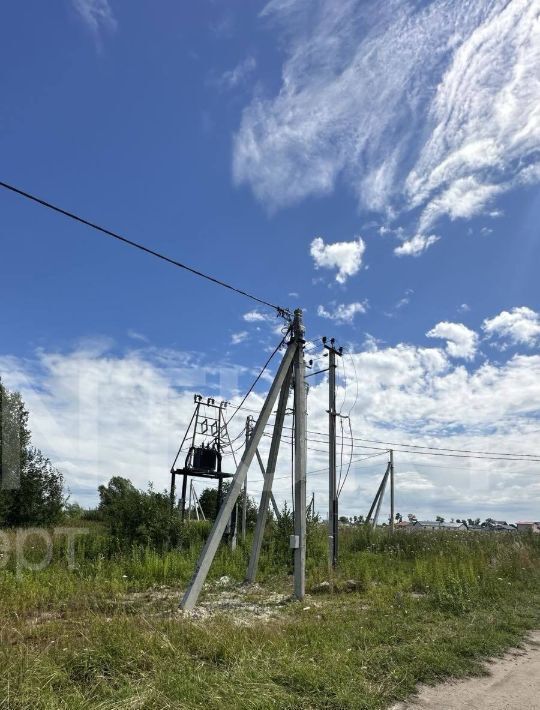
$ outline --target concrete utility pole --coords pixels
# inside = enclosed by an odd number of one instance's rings
[[[182,487],[181,510],[181,520],[183,524],[185,518],[185,514],[187,486],[187,475],[183,475]]]
[[[388,463],[384,474],[370,509],[366,518],[366,524],[369,524],[371,520],[372,527],[376,528],[379,513],[385,491],[388,478],[390,471],[390,463]],[[372,520],[372,517],[374,510],[376,511]]]
[[[280,518],[280,512],[273,494],[272,491],[270,490],[270,501],[272,505],[273,510],[277,520],[281,519]],[[267,474],[265,467],[258,449],[256,451],[256,455],[263,478],[264,479],[266,478]],[[270,489],[271,489],[273,478],[273,473],[272,478],[269,485]]]
[[[242,501],[242,513],[241,536],[243,542],[245,542],[246,537],[247,515],[247,474],[244,483]],[[246,419],[245,442],[246,450],[248,445],[251,432],[253,418],[250,414]]]
[[[294,486],[295,511],[294,516],[294,592],[297,599],[303,599],[305,594],[306,529],[306,468],[307,446],[307,400],[303,346],[305,342],[304,337],[305,331],[302,321],[302,310],[296,310],[293,325],[293,337],[297,344],[294,360],[294,399],[295,421]]]
[[[329,420],[329,502],[328,525],[329,555],[329,566],[334,569],[337,565],[339,525],[338,496],[336,474],[336,420],[338,415],[336,411],[336,355],[342,356],[342,349],[338,350],[334,347],[335,339],[330,338],[330,346],[326,342],[326,338],[323,338],[324,348],[328,351],[329,361],[329,406],[328,410]]]
[[[390,464],[388,464],[385,474],[383,478],[382,485],[378,501],[375,513],[373,520],[373,527],[376,528],[377,526],[380,511],[383,500],[385,495],[386,489],[387,484],[390,472]]]
[[[390,480],[391,510],[390,515],[391,519],[390,524],[390,532],[393,533],[395,529],[395,491],[394,468],[393,451],[391,448],[389,453],[390,459],[389,463],[390,467]]]
[[[278,456],[287,404],[292,378],[292,369],[290,369],[283,383],[279,399],[267,466],[265,472],[258,449],[256,453],[264,476],[263,487],[253,540],[246,579],[250,583],[255,582],[270,500],[273,500],[272,487]]]
[[[230,487],[218,513],[212,529],[197,562],[194,574],[181,602],[181,609],[192,610],[196,604],[202,588],[237,500],[241,492],[248,469],[254,457],[277,398],[292,368],[295,376],[295,403],[297,424],[295,434],[296,451],[295,456],[295,509],[294,532],[295,563],[294,588],[295,596],[299,599],[303,598],[305,590],[306,508],[305,490],[306,462],[306,390],[304,378],[303,348],[305,343],[301,309],[297,309],[294,313],[291,338],[269,391],[246,448],[232,480]]]

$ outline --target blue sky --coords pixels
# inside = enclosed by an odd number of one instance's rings
[[[432,3],[278,0],[268,3],[202,2],[192,5],[163,1],[156,6],[117,0],[65,0],[59,3],[24,2],[0,10],[0,154],[1,178],[279,304],[305,308],[308,337],[334,334],[350,353],[340,382],[348,409],[355,397],[353,364],[360,367],[360,396],[353,412],[355,435],[376,438],[383,431],[397,439],[463,448],[534,452],[538,441],[540,302],[536,273],[539,260],[540,46],[536,2]],[[98,482],[120,470],[143,486],[147,479],[166,486],[169,451],[188,413],[191,393],[199,389],[230,398],[243,391],[279,336],[273,315],[234,295],[121,246],[4,192],[0,196],[1,279],[0,370],[7,383],[21,388],[32,405],[36,440],[63,470],[74,497],[91,503]],[[471,499],[471,475],[453,489],[451,469],[437,469],[438,460],[402,458],[401,492],[404,511],[482,514],[483,506],[510,517],[540,517],[540,480],[533,466],[506,466]],[[378,470],[375,465],[352,473],[341,506],[352,514],[364,509]],[[311,417],[324,432],[324,382],[311,388]],[[324,480],[312,482],[324,509]],[[148,397],[155,420],[148,421]],[[325,461],[316,452],[313,467]]]

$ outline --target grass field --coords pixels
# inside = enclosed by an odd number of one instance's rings
[[[18,709],[147,708],[384,708],[411,693],[418,681],[435,682],[443,677],[481,671],[479,661],[520,641],[527,629],[540,627],[540,540],[515,535],[423,534],[389,534],[358,528],[343,529],[340,566],[333,592],[310,593],[303,602],[291,601],[290,556],[283,534],[268,538],[261,560],[260,584],[248,589],[240,587],[247,564],[247,549],[240,546],[234,553],[223,546],[216,559],[200,610],[192,616],[178,612],[179,597],[189,578],[205,532],[204,523],[187,525],[182,549],[163,552],[140,548],[124,550],[95,526],[76,542],[76,569],[67,569],[64,540],[57,536],[51,563],[40,571],[20,570],[6,546],[0,572],[0,637],[1,643],[0,708]],[[324,527],[312,524],[309,535],[307,588],[311,592],[328,579]],[[27,540],[27,558],[40,560],[40,540]]]

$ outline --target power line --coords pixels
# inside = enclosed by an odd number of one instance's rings
[[[91,228],[101,233],[182,269],[213,283],[235,292],[258,303],[276,310],[278,315],[286,317],[290,316],[289,310],[265,300],[194,268],[154,250],[84,218],[10,184],[0,181],[0,186],[20,196]]]
[[[374,440],[358,437],[351,437],[356,441],[362,441],[370,443],[386,444],[390,447],[399,446],[417,449],[424,449],[436,451],[452,452],[477,455],[495,456],[500,457],[519,457],[520,460],[529,458],[540,461],[540,456],[533,454],[506,453],[502,452],[490,452],[474,450],[450,448],[444,447],[438,447],[423,445],[408,444],[405,442],[395,443],[397,442],[389,442],[381,440]],[[320,435],[326,435],[322,432],[308,432]]]
[[[253,382],[242,400],[226,423],[227,427],[238,412],[243,406],[243,405],[266,370],[273,358],[284,343],[291,329],[291,326],[289,326],[282,338],[265,363]]]
[[[388,448],[384,448],[362,444],[355,444],[358,448],[374,450],[386,451],[390,448],[397,452],[406,453],[413,455],[438,456],[493,461],[517,461],[531,463],[540,463],[540,457],[532,458],[533,454],[499,454],[495,452],[476,452],[466,453],[467,450],[459,450],[450,449],[434,450],[436,447],[423,447],[431,449],[427,451],[416,450],[421,447],[404,443],[400,444],[392,444],[389,442],[378,441],[374,443],[388,444]],[[350,442],[343,445],[353,448],[356,441],[371,441],[355,437],[346,437]],[[315,439],[308,436],[307,441],[311,443],[329,444],[328,440]],[[308,430],[307,433],[321,436],[327,436],[327,434],[320,432],[315,432]],[[445,453],[448,451],[464,451],[464,454],[456,453]],[[321,453],[325,453],[327,451],[312,449]],[[290,429],[290,427],[283,426],[284,429]],[[399,446],[404,448],[393,448]],[[483,455],[474,455],[477,453]]]
[[[351,468],[352,460],[353,462],[354,442],[351,447],[349,460],[347,470],[344,478],[339,488],[338,493],[338,498],[341,494],[342,490],[349,475]],[[350,435],[352,440],[352,428],[351,419],[349,415],[347,418],[348,422]]]
[[[383,455],[384,454],[380,453],[366,455],[362,458],[354,459],[351,463],[353,464],[362,462],[375,457]],[[328,474],[328,467],[327,467],[306,472],[306,475],[317,475]],[[282,476],[274,477],[274,480],[282,480],[289,479],[290,475]],[[388,453],[386,451],[382,453],[384,453]]]
[[[398,451],[400,450],[393,447],[402,447],[406,449],[427,449],[427,451],[405,451],[405,453],[416,453],[426,455],[440,455],[453,456],[453,454],[470,454],[466,456],[458,456],[461,458],[475,458],[489,460],[507,460],[535,462],[540,463],[540,455],[524,453],[509,453],[482,451],[441,447],[427,446],[411,444],[404,442],[397,443],[380,440],[374,440],[358,437],[350,436],[345,438],[349,442],[346,446],[354,447],[354,443],[359,441],[371,443],[378,443]],[[307,434],[328,437],[328,433],[316,431],[307,430]],[[328,444],[327,440],[308,438],[308,441]],[[361,448],[377,449],[379,447],[364,446],[357,444]],[[442,452],[435,454],[430,454],[429,451]],[[284,426],[283,429],[290,429],[290,427]]]
[[[409,449],[400,449],[392,447],[394,452],[404,453],[413,455],[436,456],[482,460],[515,462],[540,463],[540,459],[508,458],[493,456],[477,456],[470,454],[457,454],[434,451],[412,451]],[[374,450],[387,451],[389,450],[380,447],[370,446],[357,444],[358,448]]]
[[[519,460],[535,462],[540,462],[540,455],[527,453],[513,453],[494,451],[487,451],[463,449],[413,444],[409,444],[405,442],[390,442],[382,440],[374,440],[360,437],[346,436],[346,446],[354,446],[353,442],[358,441],[369,443],[376,443],[386,445],[389,447],[403,447],[409,449],[426,449],[430,451],[450,452],[455,453],[471,454],[473,458],[477,454],[479,458],[488,457],[495,457],[499,460],[507,460],[505,457],[510,457],[508,460]],[[328,433],[319,431],[307,430],[307,434],[328,437]],[[243,406],[239,408],[254,414],[259,414],[259,410],[251,409]],[[326,439],[322,441],[313,439],[307,439],[313,442],[320,443],[329,443]],[[284,425],[284,429],[291,429],[291,427]],[[375,447],[360,447],[363,448],[377,448]],[[423,453],[427,455],[427,451],[417,453]],[[267,428],[273,425],[266,424]]]

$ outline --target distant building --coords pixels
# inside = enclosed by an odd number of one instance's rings
[[[465,523],[430,521],[415,521],[413,524],[413,529],[421,531],[467,531],[467,527]]]
[[[517,531],[527,533],[531,532],[535,534],[540,534],[540,522],[522,522],[517,522]]]
[[[413,522],[407,520],[403,520],[401,521],[396,523],[395,526],[395,530],[410,530],[413,526]]]
[[[509,524],[505,521],[499,521],[491,520],[491,521],[483,523],[482,526],[485,530],[497,532],[516,532],[516,525]]]

